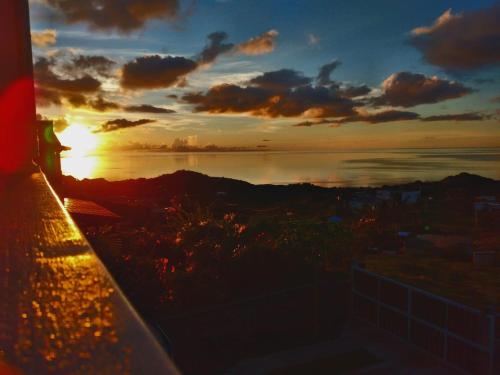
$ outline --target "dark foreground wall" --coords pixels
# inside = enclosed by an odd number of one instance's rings
[[[0,7],[0,136],[0,151],[2,155],[0,159],[0,173],[10,173],[20,171],[32,162],[35,142],[34,126],[36,117],[34,94],[32,57],[29,18],[28,0],[0,0]]]

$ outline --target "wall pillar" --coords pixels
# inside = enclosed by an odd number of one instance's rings
[[[36,153],[36,135],[35,130],[36,114],[30,29],[28,0],[0,0],[0,7],[0,140],[0,174],[8,174],[21,172],[30,168]]]

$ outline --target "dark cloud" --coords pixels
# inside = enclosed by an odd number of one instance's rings
[[[420,117],[417,113],[405,111],[391,110],[381,111],[381,112],[365,114],[359,114],[350,118],[344,119],[343,118],[342,122],[367,122],[372,124],[389,122],[400,121],[414,120]]]
[[[418,114],[414,112],[393,110],[392,109],[379,112],[371,113],[358,113],[354,115],[338,119],[324,119],[316,121],[307,120],[293,125],[295,127],[310,127],[318,125],[329,124],[337,127],[343,124],[357,122],[364,122],[372,124],[400,121],[420,120],[426,122],[449,121],[480,121],[492,117],[487,115],[475,112],[456,114],[434,115],[435,116],[422,117]]]
[[[99,97],[93,100],[88,101],[88,106],[93,109],[100,112],[105,112],[111,110],[116,110],[121,108],[121,107],[118,103],[108,101],[99,96]]]
[[[106,57],[102,56],[94,56],[78,55],[72,57],[71,61],[64,65],[64,69],[70,74],[81,73],[81,72],[90,73],[96,73],[104,77],[110,77],[112,69],[116,64],[116,62]]]
[[[435,115],[422,118],[422,121],[428,122],[441,121],[479,121],[484,120],[489,117],[485,115],[477,112],[469,112],[467,113],[453,114]]]
[[[52,105],[62,105],[62,100],[61,96],[58,91],[45,88],[38,85],[35,88],[35,93],[37,105],[42,107],[46,107]]]
[[[87,99],[84,95],[76,93],[68,93],[66,94],[65,95],[65,99],[74,107],[82,107],[87,105]]]
[[[310,127],[318,125],[326,124],[330,124],[337,123],[337,121],[330,120],[326,119],[323,120],[318,121],[314,121],[308,120],[292,125],[295,127]]]
[[[311,78],[305,77],[302,73],[289,69],[282,69],[275,71],[267,72],[250,80],[249,83],[254,86],[272,90],[284,90],[306,85],[311,84]]]
[[[370,113],[357,113],[351,116],[347,116],[339,119],[324,119],[316,121],[307,120],[293,125],[295,127],[310,127],[318,125],[328,124],[332,127],[338,127],[343,124],[357,122],[365,122],[373,124],[400,121],[415,120],[421,118],[417,113],[404,111],[390,110],[385,111]]]
[[[92,29],[114,29],[125,33],[133,31],[143,27],[146,22],[152,19],[166,19],[175,20],[179,13],[180,7],[179,0],[94,0],[90,1],[82,0],[45,0],[63,19],[66,23],[87,23]]]
[[[500,65],[500,5],[496,4],[488,8],[461,14],[453,14],[450,9],[445,12],[429,27],[420,27],[412,30],[412,42],[421,52],[427,61],[442,68],[452,70],[469,70],[491,65]]]
[[[393,74],[382,83],[383,94],[373,100],[373,105],[385,105],[405,107],[410,107],[423,104],[435,103],[450,99],[462,97],[472,92],[472,90],[457,82],[441,79],[435,76],[429,77],[419,74],[407,72],[401,72]]]
[[[205,93],[198,93],[188,94],[183,97],[183,101],[195,105],[195,111],[200,111],[214,113],[249,113],[253,115],[269,117],[291,117],[305,115],[312,117],[333,117],[346,116],[354,114],[353,108],[355,104],[352,100],[338,96],[330,90],[323,87],[303,86],[292,89],[286,89],[280,90],[268,88],[251,86],[243,87],[230,84],[224,84],[213,87]]]
[[[209,34],[208,37],[209,43],[205,47],[200,54],[198,60],[200,64],[209,64],[215,61],[218,56],[231,50],[234,46],[234,44],[228,43],[224,43],[228,37],[227,33],[220,31]]]
[[[311,117],[333,117],[348,116],[354,113],[353,109],[356,105],[351,99],[339,96],[333,91],[321,86],[302,86],[293,90],[289,90],[277,96],[273,97],[272,103],[266,111],[266,114],[272,117],[276,117],[281,116],[290,117],[303,115],[307,115]]]
[[[86,74],[79,78],[63,78],[54,73],[51,67],[53,64],[52,60],[42,57],[37,60],[34,66],[34,71],[36,82],[45,88],[57,90],[62,92],[79,93],[94,93],[99,91],[101,86],[100,81]]]
[[[317,78],[316,78],[319,85],[323,85],[325,86],[330,84],[334,82],[331,79],[331,75],[334,70],[339,66],[342,64],[339,60],[333,60],[333,61],[320,67],[319,72]]]
[[[369,94],[372,90],[366,85],[361,85],[359,86],[348,86],[341,88],[338,89],[340,95],[349,98],[354,98],[362,96]]]
[[[117,119],[108,121],[101,125],[100,129],[93,132],[97,133],[101,133],[110,132],[122,129],[140,126],[143,125],[155,122],[155,120],[149,119],[142,119],[134,121],[125,119]]]
[[[165,97],[173,99],[178,99],[178,95],[174,94],[170,94]]]
[[[151,105],[144,104],[142,105],[133,105],[124,107],[124,110],[128,112],[147,113],[165,114],[170,113],[175,113],[175,111],[173,110],[160,107],[156,107]]]
[[[211,88],[205,93],[190,93],[183,96],[183,100],[188,103],[195,105],[195,110],[199,112],[222,113],[240,113],[249,112],[257,114],[262,110],[269,106],[272,93],[264,89],[256,87],[242,87],[231,84],[222,84]]]
[[[187,86],[187,75],[195,71],[202,66],[213,63],[221,55],[230,53],[243,54],[261,54],[270,52],[265,50],[270,48],[267,44],[271,43],[274,49],[274,39],[277,35],[276,30],[272,30],[246,42],[246,47],[242,49],[241,45],[235,45],[232,43],[227,43],[228,35],[224,31],[219,31],[212,33],[207,36],[208,42],[202,51],[193,59],[182,57],[167,56],[163,57],[156,55],[140,57],[125,64],[122,69],[121,86],[128,89],[154,89],[170,87],[172,86],[183,87]],[[254,48],[254,53],[250,52],[251,48]]]
[[[164,88],[176,85],[182,82],[186,75],[197,69],[198,65],[194,60],[182,57],[175,57],[171,56],[161,57],[157,55],[140,57],[124,65],[122,71],[121,86],[127,89],[151,89]]]
[[[342,96],[340,91],[335,88],[311,85],[312,79],[299,72],[288,69],[283,69],[275,71],[267,72],[248,81],[245,87],[232,84],[225,84],[214,86],[206,92],[191,93],[183,96],[185,102],[195,105],[195,111],[200,111],[214,113],[249,113],[256,116],[275,117],[287,117],[304,116],[316,118],[327,117],[338,117],[351,116],[355,114],[354,107],[360,105],[348,97]]]
[[[87,104],[87,100],[86,95],[95,94],[99,92],[101,88],[101,82],[87,74],[85,74],[77,78],[66,78],[61,76],[53,71],[53,67],[55,64],[55,60],[42,57],[37,60],[34,65],[34,74],[35,78],[37,102],[40,106],[57,105],[61,105],[63,98],[72,105],[76,107],[80,107]]]

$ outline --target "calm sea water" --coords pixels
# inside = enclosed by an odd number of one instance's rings
[[[393,184],[421,180],[432,181],[463,172],[473,173],[500,180],[500,149],[487,148],[475,149],[389,149],[381,150],[300,152],[296,151],[256,152],[181,153],[153,152],[148,151],[116,152],[80,157],[63,155],[62,166],[64,174],[72,175],[78,178],[105,178],[109,180],[119,180],[144,177],[149,178],[183,169],[200,172],[212,176],[220,176],[238,179],[257,184],[283,184],[307,182],[323,186],[376,186],[384,184]]]

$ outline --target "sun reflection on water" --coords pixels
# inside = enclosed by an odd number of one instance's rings
[[[99,162],[99,157],[96,155],[72,155],[71,151],[69,151],[66,156],[64,152],[61,161],[61,168],[64,175],[70,175],[78,179],[92,178],[97,167]]]

